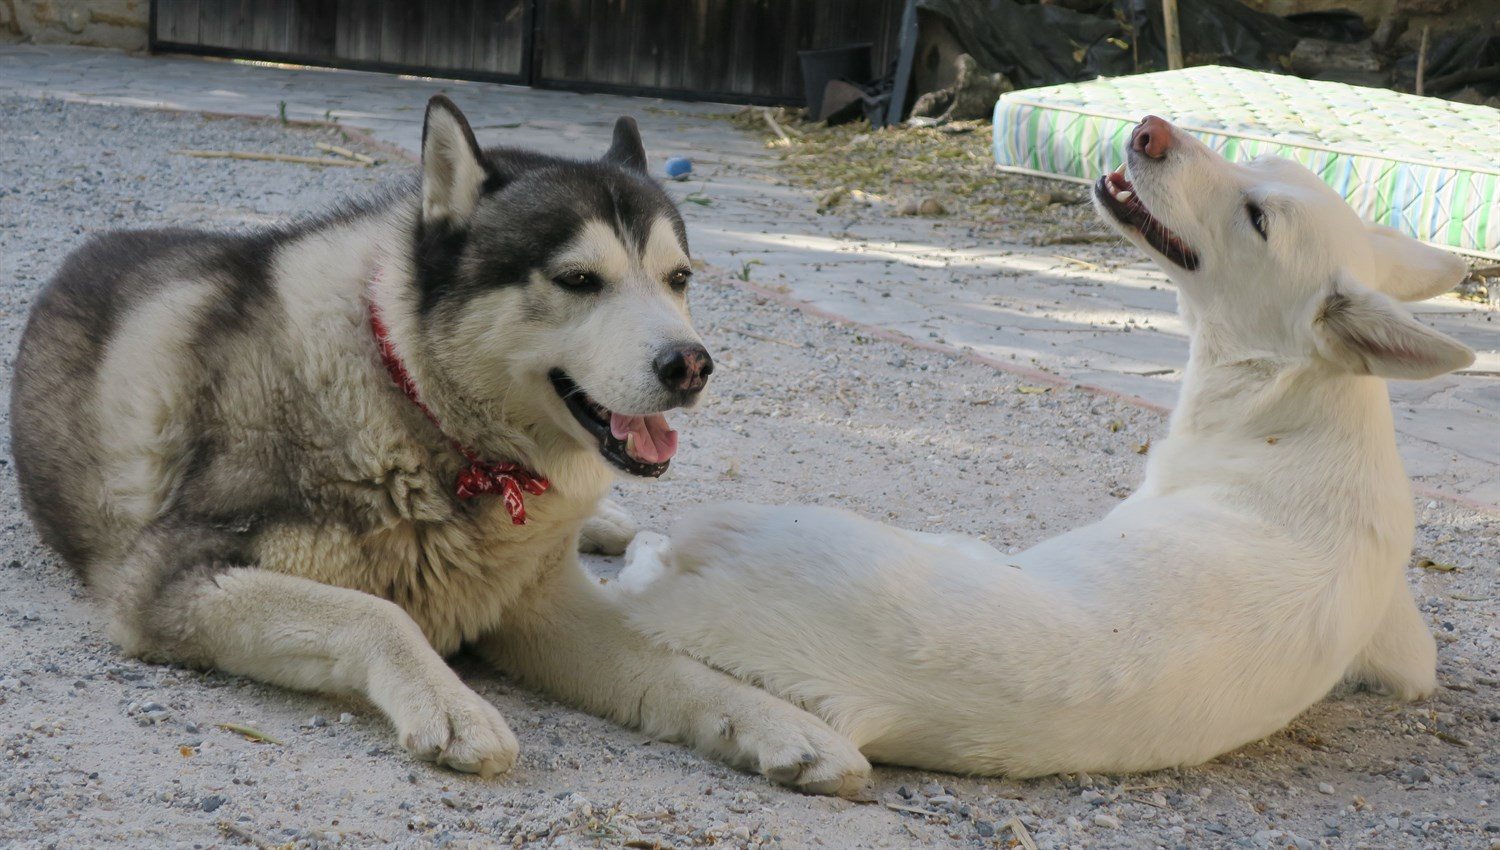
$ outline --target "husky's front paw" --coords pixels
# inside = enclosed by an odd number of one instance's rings
[[[585,521],[580,538],[579,548],[581,552],[608,555],[621,555],[636,535],[638,527],[630,514],[610,499],[601,501],[594,515]]]
[[[856,798],[865,795],[869,784],[871,767],[854,743],[811,714],[787,703],[774,701],[753,711],[723,716],[720,733],[741,761],[753,766],[770,780],[806,793]]]
[[[396,722],[401,745],[419,758],[460,771],[488,777],[509,771],[514,765],[519,753],[519,742],[497,709],[466,686],[443,696],[434,705],[414,706]]]

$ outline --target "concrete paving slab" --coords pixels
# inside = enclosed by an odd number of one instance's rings
[[[1037,369],[1160,405],[1171,404],[1186,356],[1186,338],[1164,277],[1126,245],[1039,246],[978,241],[958,223],[909,219],[872,221],[817,214],[813,193],[793,187],[778,174],[776,156],[723,119],[735,107],[537,90],[493,84],[59,47],[0,45],[0,86],[28,95],[115,105],[336,122],[410,153],[418,148],[424,103],[435,92],[447,93],[467,112],[482,143],[534,147],[570,156],[592,157],[603,151],[616,116],[633,114],[640,123],[654,170],[673,154],[694,158],[693,176],[668,188],[681,203],[696,256],[756,283],[839,316],[907,336],[919,343],[965,348],[1005,364]],[[1422,320],[1465,341],[1481,353],[1473,370],[1434,382],[1392,386],[1400,448],[1420,486],[1500,510],[1500,328],[1495,309],[1443,297],[1419,306]]]

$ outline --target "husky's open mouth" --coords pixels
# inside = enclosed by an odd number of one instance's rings
[[[644,477],[658,477],[666,471],[677,446],[677,435],[661,414],[627,415],[612,412],[592,399],[559,368],[548,373],[552,385],[576,420],[597,440],[601,456],[628,474]]]
[[[1174,263],[1189,271],[1195,270],[1199,264],[1199,256],[1149,211],[1135,191],[1133,184],[1125,177],[1125,166],[1098,179],[1094,188],[1095,195],[1120,224],[1136,229],[1153,249]]]

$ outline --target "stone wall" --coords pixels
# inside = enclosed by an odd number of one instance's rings
[[[143,51],[147,45],[149,0],[0,0],[0,38],[43,44],[67,44]]]

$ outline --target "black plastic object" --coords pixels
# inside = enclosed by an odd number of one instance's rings
[[[1057,6],[1023,5],[1012,0],[917,0],[917,9],[943,19],[964,49],[987,71],[1004,73],[1019,87],[1032,87],[1082,79],[1097,75],[1087,71],[1075,57],[1076,37],[1092,42],[1108,35],[1121,35],[1125,30],[1112,20],[1074,12]],[[1088,32],[1066,33],[1057,24],[1065,22]]]
[[[861,85],[867,84],[873,79],[872,60],[873,51],[870,42],[830,48],[798,51],[803,78],[807,114],[815,120],[823,120],[823,96],[829,82],[840,81]]]
[[[1167,68],[1161,0],[1114,0],[1109,15],[1086,14],[1053,4],[1023,4],[1010,0],[917,0],[917,8],[943,19],[964,48],[985,71],[1005,73],[1018,87],[1030,87]],[[1299,27],[1276,16],[1255,11],[1238,0],[1192,0],[1179,5],[1179,24],[1184,52],[1193,64],[1213,63],[1278,71],[1281,58],[1289,55],[1302,33]],[[1316,23],[1328,27],[1332,22],[1325,18]]]
[[[1184,55],[1191,64],[1217,64],[1264,70],[1281,70],[1279,59],[1289,55],[1302,35],[1296,26],[1279,17],[1254,10],[1237,0],[1194,0],[1179,4],[1179,24]],[[1132,21],[1138,21],[1136,45],[1143,66],[1149,61],[1151,66],[1140,70],[1162,70],[1166,68],[1164,28],[1160,0],[1116,0],[1117,8],[1130,7]]]
[[[1456,33],[1435,41],[1428,53],[1425,71],[1425,94],[1437,95],[1460,90],[1471,86],[1487,97],[1500,95],[1500,36],[1478,33]],[[1406,85],[1414,86],[1417,57],[1413,54],[1397,62],[1398,72]]]
[[[1346,10],[1329,10],[1288,15],[1283,20],[1290,23],[1301,36],[1343,43],[1355,43],[1369,38],[1371,33],[1363,18],[1356,13]]]

